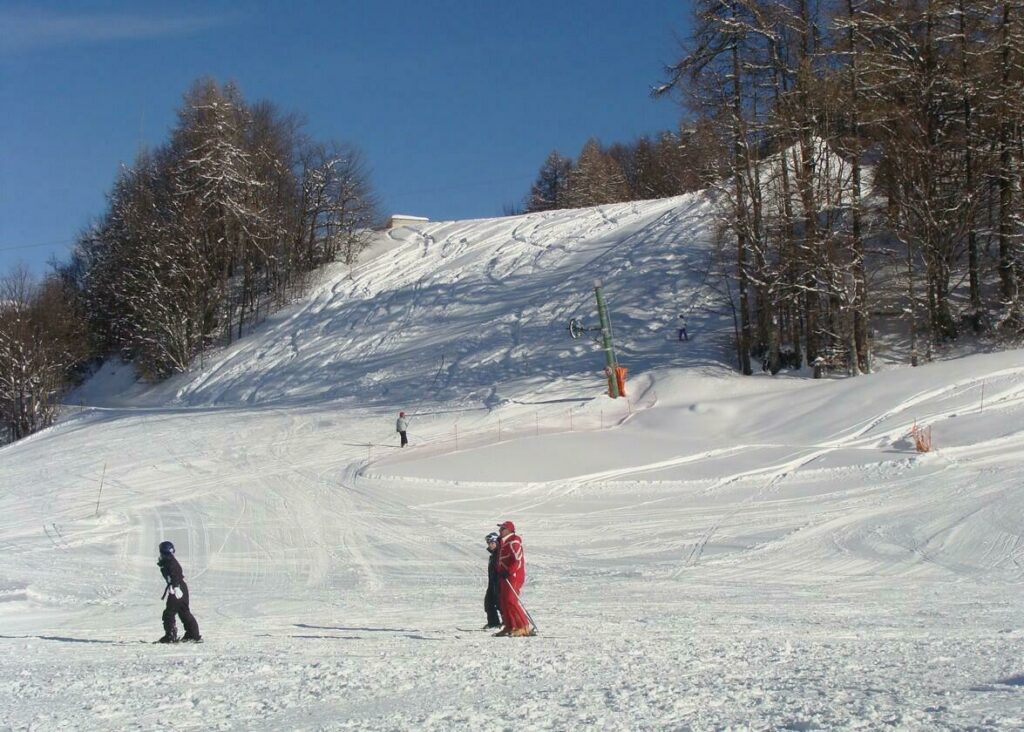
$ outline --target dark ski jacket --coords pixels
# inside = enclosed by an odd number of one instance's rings
[[[163,577],[170,587],[178,587],[184,585],[183,571],[181,566],[174,556],[172,555],[165,557],[161,557],[157,563],[160,568]]]
[[[492,552],[488,546],[489,555],[488,572],[488,587],[496,592],[497,592],[500,586],[500,583],[498,575],[498,556],[499,552],[496,549]]]

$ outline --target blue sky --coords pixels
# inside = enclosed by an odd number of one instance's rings
[[[283,111],[301,113],[313,138],[353,143],[363,150],[385,213],[411,213],[439,220],[499,216],[504,206],[521,202],[546,155],[553,149],[574,157],[591,135],[609,144],[677,126],[681,110],[672,99],[651,100],[648,89],[663,78],[662,65],[675,59],[688,22],[689,3],[676,0],[418,1],[253,2],[0,2],[0,274],[20,262],[41,274],[50,258],[65,260],[74,235],[100,214],[120,163],[131,163],[140,148],[165,142],[185,90],[200,76],[236,81],[247,100],[269,99]]]

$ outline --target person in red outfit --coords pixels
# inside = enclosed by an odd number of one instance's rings
[[[520,601],[520,593],[526,578],[525,556],[521,538],[515,532],[515,527],[512,521],[506,521],[498,525],[500,538],[497,568],[500,585],[500,595],[499,600],[501,613],[506,625],[494,636],[533,636],[532,624]]]

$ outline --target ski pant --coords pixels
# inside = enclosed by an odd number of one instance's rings
[[[177,635],[175,620],[176,616],[180,618],[186,635],[197,638],[200,636],[198,624],[189,608],[189,591],[185,582],[181,582],[179,586],[183,594],[180,599],[175,596],[172,591],[168,591],[165,609],[162,616],[164,632],[172,637]]]
[[[487,626],[501,626],[501,618],[499,614],[499,601],[500,597],[499,588],[494,584],[489,584],[484,599],[484,607],[487,618]]]
[[[501,579],[500,590],[500,599],[501,613],[505,623],[505,627],[509,629],[528,628],[532,625],[517,596],[521,591],[525,578],[519,574],[510,577]]]
[[[405,447],[408,443],[407,435],[406,431],[399,431],[400,439],[401,440],[400,445],[401,447]]]

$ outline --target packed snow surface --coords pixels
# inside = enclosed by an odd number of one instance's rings
[[[731,320],[709,281],[715,247],[707,197],[690,197],[489,220],[424,224],[383,233],[361,265],[328,271],[308,297],[164,385],[137,385],[128,366],[110,363],[71,397],[62,423],[0,452],[0,729],[553,729],[1021,729],[1024,717],[1024,352],[990,353],[848,379],[734,374],[727,364]],[[486,574],[484,535],[505,519],[515,520],[526,549],[528,576],[523,598],[540,631],[535,638],[494,638],[481,630]],[[205,644],[159,646],[162,581],[154,561],[160,540],[175,542]],[[603,395],[603,354],[590,338],[569,339],[568,318],[596,326],[593,281],[603,281],[621,363],[630,369],[627,400]],[[399,450],[393,423],[400,409],[410,414],[410,448]],[[909,433],[915,425],[931,429],[932,452],[917,453]],[[677,340],[678,315],[685,315],[690,341]]]

